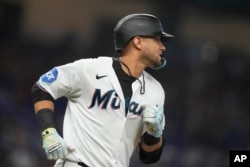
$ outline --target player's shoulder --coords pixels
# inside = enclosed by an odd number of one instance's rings
[[[75,61],[74,62],[74,63],[78,63],[82,64],[82,63],[86,64],[93,63],[102,63],[107,62],[105,63],[110,62],[112,62],[112,57],[102,56],[98,56],[100,57],[85,58],[79,59]]]
[[[144,77],[147,82],[148,83],[153,86],[153,85],[156,86],[162,87],[161,83],[154,77],[149,73],[146,71],[143,72],[144,76]]]

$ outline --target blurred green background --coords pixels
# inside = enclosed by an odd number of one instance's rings
[[[166,91],[166,124],[165,135],[166,143],[161,160],[157,163],[152,165],[144,165],[139,162],[137,151],[132,158],[131,167],[229,167],[229,150],[250,150],[250,48],[250,0],[181,0],[177,1],[161,0],[154,1],[144,0],[132,1],[96,0],[2,0],[0,3],[0,167],[44,167],[52,166],[53,162],[46,160],[41,144],[40,131],[34,114],[30,92],[32,86],[42,74],[55,66],[70,62],[81,58],[103,56],[116,56],[113,45],[113,30],[118,20],[128,14],[135,13],[150,13],[159,17],[166,31],[175,36],[174,40],[167,43],[166,57],[169,65],[164,69],[157,71],[150,71],[162,84]],[[66,100],[62,98],[57,101],[55,114],[57,126],[61,134],[62,122]]]

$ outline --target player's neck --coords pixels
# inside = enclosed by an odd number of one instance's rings
[[[127,74],[133,76],[133,77],[138,78],[141,76],[144,69],[144,67],[140,65],[136,59],[131,59],[131,57],[120,57],[119,61],[121,62],[121,66],[123,71]]]

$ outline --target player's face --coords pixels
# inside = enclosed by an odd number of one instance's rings
[[[161,65],[161,61],[162,59],[163,53],[166,49],[164,45],[161,40],[161,37],[159,36],[155,36],[157,37],[142,37],[144,42],[143,43],[144,45],[142,53],[143,53],[143,57],[145,61],[149,67],[156,67]]]

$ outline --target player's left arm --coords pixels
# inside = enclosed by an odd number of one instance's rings
[[[143,115],[143,119],[144,125],[147,131],[143,134],[139,149],[140,150],[139,155],[140,155],[140,159],[143,163],[148,164],[154,163],[158,161],[160,159],[164,144],[163,136],[162,135],[165,124],[165,120],[163,108],[155,105],[148,105],[144,107]]]

